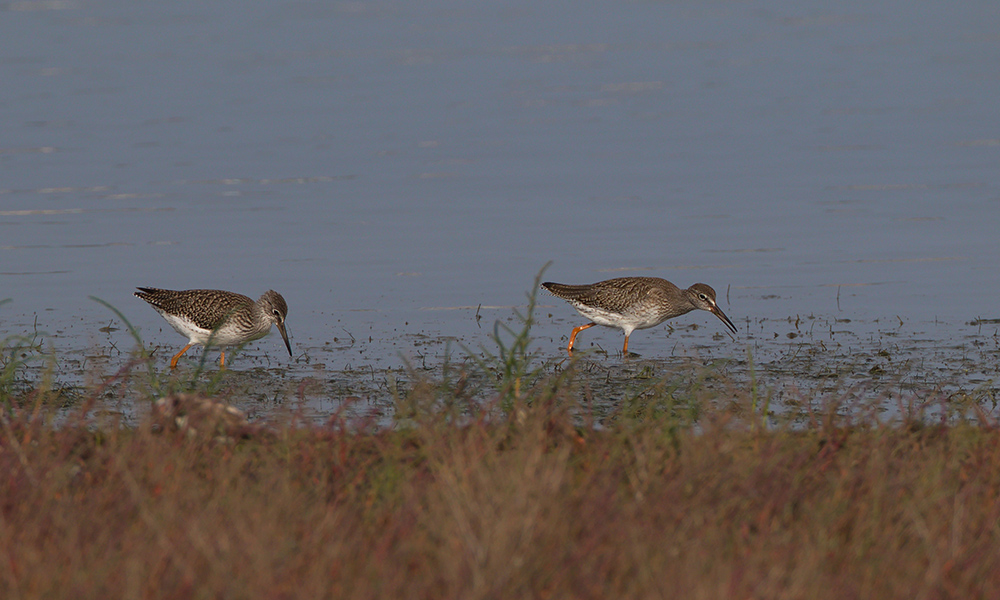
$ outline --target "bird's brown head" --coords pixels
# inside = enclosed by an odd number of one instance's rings
[[[287,305],[283,297],[278,293],[272,290],[268,290],[259,298],[259,304],[263,307],[269,318],[277,327],[282,337],[290,356],[293,356],[284,323],[287,316],[288,310]]]
[[[696,283],[683,292],[695,307],[695,308],[708,311],[714,314],[734,333],[738,331],[736,327],[718,306],[716,302],[716,294],[714,289],[706,284],[700,283]]]

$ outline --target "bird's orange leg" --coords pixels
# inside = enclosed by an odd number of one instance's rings
[[[170,363],[170,368],[173,369],[177,368],[177,363],[180,357],[185,354],[185,352],[193,345],[189,343],[174,356],[173,357]]]
[[[580,326],[573,329],[568,344],[567,351],[571,353],[573,349],[574,344],[577,334],[584,330],[596,325],[596,323],[591,323],[584,325]]]
[[[225,369],[225,352],[221,350],[220,355],[220,369]]]
[[[625,338],[623,350],[623,356],[627,356],[628,354],[628,341],[629,337],[630,336],[626,335]]]

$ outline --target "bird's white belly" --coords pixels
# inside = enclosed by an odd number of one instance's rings
[[[218,346],[223,347],[234,346],[263,337],[268,333],[269,329],[256,333],[249,337],[239,331],[235,326],[228,323],[224,325],[215,332],[200,327],[190,320],[182,316],[161,312],[163,317],[175,331],[188,338],[190,343],[204,345],[208,345],[210,340],[212,346]]]
[[[665,320],[659,317],[654,311],[636,312],[630,311],[623,313],[612,312],[599,308],[578,303],[573,303],[574,308],[583,316],[600,325],[620,328],[629,333],[634,330],[649,328],[657,325]]]

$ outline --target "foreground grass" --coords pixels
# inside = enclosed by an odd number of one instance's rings
[[[599,429],[582,424],[565,379],[512,397],[507,419],[440,409],[441,387],[429,384],[412,386],[407,424],[390,430],[349,427],[335,418],[324,428],[293,425],[243,426],[224,435],[100,425],[87,418],[56,428],[29,407],[4,410],[0,444],[0,598],[945,598],[1000,597],[1000,434],[991,423],[939,426],[842,423],[831,412],[804,428],[763,430],[729,407],[701,409],[695,426],[666,410],[610,419]]]

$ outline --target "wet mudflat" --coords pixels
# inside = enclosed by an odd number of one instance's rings
[[[916,416],[931,419],[977,405],[990,412],[996,408],[1000,367],[1000,338],[996,321],[978,320],[963,323],[913,322],[898,318],[877,322],[808,316],[738,321],[739,337],[729,335],[713,322],[684,324],[683,319],[634,334],[633,353],[620,355],[621,332],[607,328],[588,329],[571,357],[564,350],[568,332],[580,319],[552,315],[562,307],[545,303],[535,308],[535,322],[525,330],[524,308],[492,323],[470,319],[464,336],[435,335],[427,331],[401,332],[395,337],[360,339],[349,333],[320,348],[295,346],[295,360],[283,358],[276,334],[233,353],[229,369],[219,371],[217,350],[194,349],[173,373],[166,365],[176,346],[145,343],[141,351],[132,340],[98,341],[79,355],[52,354],[45,334],[8,339],[8,352],[19,342],[22,365],[16,371],[19,385],[26,390],[43,383],[62,390],[67,409],[96,394],[97,408],[135,423],[148,413],[150,400],[176,390],[195,389],[234,405],[257,421],[292,412],[308,422],[319,423],[343,414],[384,425],[392,424],[398,405],[415,383],[445,379],[466,379],[468,397],[485,406],[494,401],[507,381],[504,352],[527,331],[523,360],[524,385],[563,373],[571,373],[579,401],[599,420],[612,418],[640,398],[667,395],[684,402],[705,400],[718,403],[752,394],[761,413],[777,415],[840,402],[846,410],[875,412],[889,420]],[[112,321],[106,334],[116,336],[120,328]],[[180,346],[178,335],[163,338]]]

